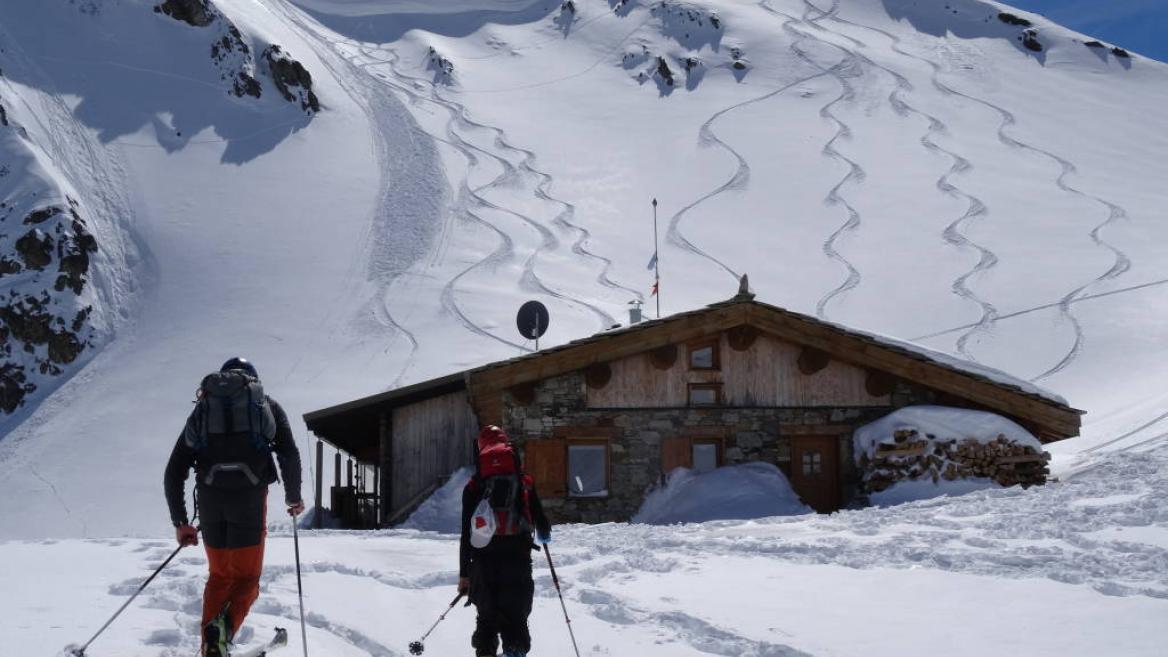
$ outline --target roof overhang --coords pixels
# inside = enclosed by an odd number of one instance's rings
[[[365,462],[376,462],[380,451],[380,426],[381,418],[391,413],[394,408],[442,395],[466,390],[466,375],[462,372],[392,390],[305,414],[303,418],[309,430],[323,441]]]

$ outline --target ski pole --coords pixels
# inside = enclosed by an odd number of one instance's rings
[[[84,657],[85,651],[114,621],[172,560],[187,545],[184,543],[178,546],[167,558],[139,587],[131,596],[103,626],[81,647],[70,651],[76,657]]]
[[[298,594],[299,600],[300,619],[302,630],[302,640],[304,657],[308,657],[306,633],[303,599],[303,593],[301,575],[300,556],[298,544],[298,534],[296,516],[294,515],[292,520],[296,566]],[[320,513],[319,508],[315,512]]]
[[[463,597],[463,592],[458,594],[438,619],[419,640],[409,644],[409,650],[412,655],[421,655],[424,651],[424,641],[434,630],[438,625],[457,604]]]
[[[563,597],[559,581],[553,564],[548,545],[544,543],[543,548],[558,596],[560,600],[569,632],[572,641],[576,656],[580,657],[579,650],[575,639],[570,620]]]

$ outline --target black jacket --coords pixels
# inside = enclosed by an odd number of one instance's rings
[[[482,487],[473,477],[463,490],[459,577],[469,577],[472,565],[476,560],[496,558],[505,559],[530,559],[530,554],[535,546],[531,532],[507,536],[495,536],[485,548],[474,548],[470,543],[470,524],[471,518],[482,497]],[[537,534],[550,535],[551,527],[534,486],[529,486],[529,503],[533,524]]]
[[[276,431],[272,446],[283,480],[286,504],[301,503],[301,460],[286,413],[278,403],[270,397],[266,397],[276,423]],[[185,484],[191,469],[197,467],[198,452],[187,444],[181,431],[167,463],[164,478],[164,489],[171,519],[176,526],[189,523],[185,499]],[[276,470],[273,464],[268,470],[268,477],[263,486],[278,481]]]

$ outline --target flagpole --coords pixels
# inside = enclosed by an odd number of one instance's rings
[[[657,215],[657,207],[658,203],[656,198],[652,199],[654,223],[654,252],[655,256],[654,260],[656,300],[656,310],[657,318],[660,319],[660,302],[661,294],[659,284],[660,277],[659,274],[659,253],[658,238]]]

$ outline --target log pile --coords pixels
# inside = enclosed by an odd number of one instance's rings
[[[1049,472],[1050,454],[1028,445],[1016,444],[1001,434],[986,443],[974,438],[956,439],[940,439],[930,434],[922,436],[916,429],[905,428],[894,431],[893,442],[878,444],[873,454],[864,453],[860,455],[860,467],[863,474],[862,485],[867,492],[883,491],[900,481],[929,479],[936,483],[943,479],[947,481],[970,478],[989,478],[1003,486],[1020,485],[1026,487],[1045,484]]]

